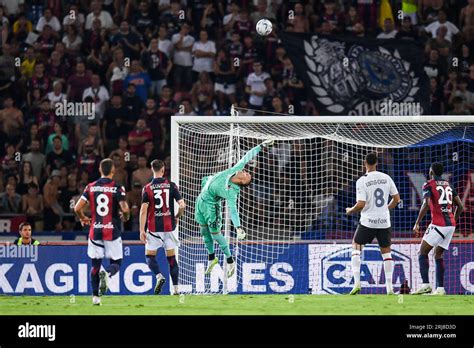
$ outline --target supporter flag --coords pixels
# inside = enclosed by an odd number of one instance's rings
[[[417,115],[429,110],[429,82],[422,65],[423,47],[413,42],[394,40],[382,40],[352,37],[350,38],[293,33],[281,33],[281,38],[288,55],[292,60],[299,77],[304,83],[308,95],[322,115]]]
[[[393,23],[395,23],[393,14],[391,6],[388,0],[382,0],[380,7],[379,25],[382,30],[384,27],[384,22],[387,18],[391,19]]]

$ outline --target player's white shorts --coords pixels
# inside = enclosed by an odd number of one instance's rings
[[[236,90],[236,88],[235,84],[230,84],[226,85],[219,83],[215,83],[215,91],[217,92],[221,92],[227,95],[234,94],[235,94]]]
[[[175,249],[180,245],[177,234],[178,233],[176,230],[171,232],[153,232],[147,231],[147,242],[145,245],[145,250],[153,251],[158,249],[164,246],[165,250]]]
[[[440,246],[442,248],[446,250],[448,249],[455,230],[455,226],[439,226],[430,224],[426,230],[422,240],[426,241],[432,247]]]
[[[102,259],[106,258],[114,260],[122,259],[123,257],[122,239],[120,237],[111,241],[94,240],[88,239],[88,248],[87,253],[90,258],[95,259]]]

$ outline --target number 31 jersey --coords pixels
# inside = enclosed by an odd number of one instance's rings
[[[356,187],[357,192],[356,201],[365,201],[365,205],[361,213],[360,224],[366,227],[378,229],[387,228],[391,228],[390,213],[388,208],[388,204],[391,196],[398,194],[398,191],[395,184],[390,176],[384,173],[376,171],[372,171],[367,173],[357,180]]]
[[[453,199],[458,195],[455,189],[450,186],[449,182],[441,178],[436,178],[428,181],[423,187],[423,198],[430,198],[429,203],[433,225],[440,226],[456,226],[453,213]]]
[[[89,232],[89,240],[99,240],[110,241],[119,238],[121,234],[121,222],[119,214],[120,211],[119,202],[126,200],[126,193],[123,186],[119,186],[111,179],[105,178],[101,178],[96,181],[88,184],[80,198],[90,203],[91,213],[91,222]]]
[[[176,219],[174,211],[174,202],[182,199],[181,195],[176,184],[165,178],[155,178],[142,189],[142,203],[148,203],[147,218],[147,229],[152,232],[172,232],[176,227]]]

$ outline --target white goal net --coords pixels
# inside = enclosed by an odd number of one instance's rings
[[[355,182],[364,172],[363,161],[368,152],[376,151],[379,156],[378,170],[391,175],[401,193],[402,203],[391,213],[395,262],[394,283],[396,289],[406,280],[411,288],[420,283],[416,253],[419,240],[414,240],[411,231],[421,203],[421,188],[427,177],[430,164],[436,161],[444,162],[450,180],[455,187],[464,185],[465,175],[474,169],[473,126],[460,116],[447,122],[440,118],[417,117],[395,122],[389,118],[307,117],[179,117],[173,117],[172,167],[172,180],[177,183],[187,204],[187,209],[179,224],[180,248],[178,254],[180,269],[180,291],[186,293],[345,293],[351,288],[350,245],[358,220],[358,216],[345,216],[344,209],[355,204]],[[224,211],[225,227],[222,232],[228,239],[237,264],[237,271],[232,278],[225,278],[225,259],[216,243],[216,254],[219,258],[219,264],[208,277],[204,275],[208,257],[198,226],[194,219],[194,203],[200,192],[202,178],[228,168],[237,162],[247,151],[268,138],[276,139],[274,148],[262,150],[246,167],[253,177],[252,185],[241,190],[238,208],[243,227],[247,233],[245,241],[236,241],[234,228]],[[376,245],[368,245],[363,255],[362,284],[364,293],[381,293],[385,291],[382,264]],[[465,258],[451,258],[446,259],[447,279],[453,276],[452,287],[447,286],[450,292],[467,292],[460,275]],[[467,242],[471,237],[472,211],[467,209],[458,225],[457,238],[463,241],[462,252],[472,259],[473,244]],[[430,221],[427,216],[424,226]]]

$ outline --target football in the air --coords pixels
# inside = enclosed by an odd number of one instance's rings
[[[272,24],[270,20],[266,19],[262,19],[258,21],[256,25],[256,30],[258,34],[262,36],[266,36],[270,34],[272,30]]]

